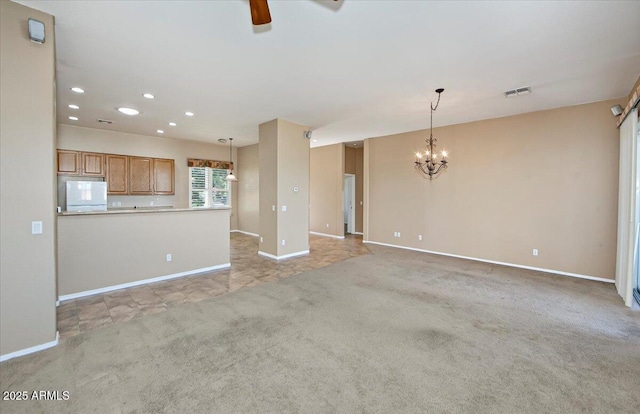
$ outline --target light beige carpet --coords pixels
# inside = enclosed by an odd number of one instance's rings
[[[552,412],[637,413],[640,406],[640,315],[624,308],[612,285],[473,262],[372,246],[372,255],[355,258],[303,274],[72,337],[55,348],[0,364],[1,390],[69,390],[69,401],[0,401],[1,413],[220,413],[243,412],[272,413],[401,413],[414,412],[533,413]]]

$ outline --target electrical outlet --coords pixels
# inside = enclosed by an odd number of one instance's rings
[[[150,206],[154,206],[154,202],[152,200],[150,203]]]
[[[418,235],[418,240],[421,241],[422,241],[422,235]]]
[[[282,246],[285,246],[285,241],[284,238],[281,242]]]
[[[117,202],[117,206],[120,207],[121,206],[121,202]]]
[[[276,206],[274,205],[272,205],[272,211],[276,211]]]
[[[166,260],[167,262],[171,262],[172,260],[172,254],[167,254],[166,256]]]
[[[282,207],[282,211],[285,212],[287,211],[287,206],[283,205]]]
[[[538,256],[539,254],[538,249],[533,249],[533,256]]]
[[[399,235],[396,237],[401,237],[401,233],[400,232],[396,233]]]
[[[261,235],[260,240],[260,242],[263,243],[263,238]]]
[[[326,223],[326,227],[329,228],[329,223]]]

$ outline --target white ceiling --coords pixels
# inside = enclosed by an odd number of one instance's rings
[[[433,125],[440,126],[626,96],[640,72],[640,1],[484,2],[382,1],[342,0],[336,3],[316,0],[269,1],[273,23],[268,28],[253,28],[247,0],[213,1],[18,1],[56,16],[58,122],[155,136],[161,128],[167,137],[216,142],[218,138],[234,137],[238,147],[258,142],[258,125],[277,117],[312,127],[315,146],[428,128],[429,103],[438,87],[446,88]],[[502,92],[520,86],[532,86],[531,95],[506,99]],[[117,106],[130,106],[140,110],[142,115],[130,118],[115,111]],[[71,86],[82,86],[87,92],[80,96],[70,91]],[[98,117],[115,121],[110,127],[96,123]],[[156,95],[153,101],[142,98],[144,91]],[[77,112],[66,108],[71,102],[82,107]],[[194,118],[184,117],[185,110],[195,112]],[[70,114],[80,117],[79,122],[68,121]],[[167,126],[173,120],[178,126]]]

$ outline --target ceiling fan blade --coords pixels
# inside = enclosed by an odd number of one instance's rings
[[[268,5],[267,0],[250,0],[250,4],[252,20],[253,25],[261,25],[270,23],[272,21],[271,18]]]

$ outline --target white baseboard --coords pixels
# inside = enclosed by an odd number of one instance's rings
[[[226,263],[219,265],[203,268],[162,276],[116,285],[81,292],[59,296],[59,301],[64,301],[108,292],[157,282],[173,279],[186,276],[198,274],[231,267],[231,263]]]
[[[344,236],[340,236],[328,234],[311,231],[308,233],[315,235],[325,237],[327,237],[339,239],[344,239]]]
[[[53,341],[27,348],[3,355],[0,355],[0,362],[2,362],[18,357],[26,355],[47,349],[58,345],[59,341],[59,333],[60,332],[56,331],[56,339]]]
[[[351,234],[358,235],[363,235],[363,232],[354,232]]]
[[[259,235],[254,233],[244,231],[240,230],[232,230],[229,232],[234,232],[243,234],[255,237],[259,237]]]
[[[287,259],[288,258],[309,254],[309,250],[303,250],[305,251],[301,251],[288,254],[280,256],[276,256],[271,254],[260,251],[258,251],[258,254],[262,256],[277,260]]]
[[[452,257],[500,265],[537,271],[555,274],[572,277],[591,280],[608,283],[615,283],[615,280],[598,277],[573,273],[543,268],[534,267],[490,260],[464,256],[415,248],[372,241],[362,241],[365,243],[373,244],[421,252],[444,256]]]

